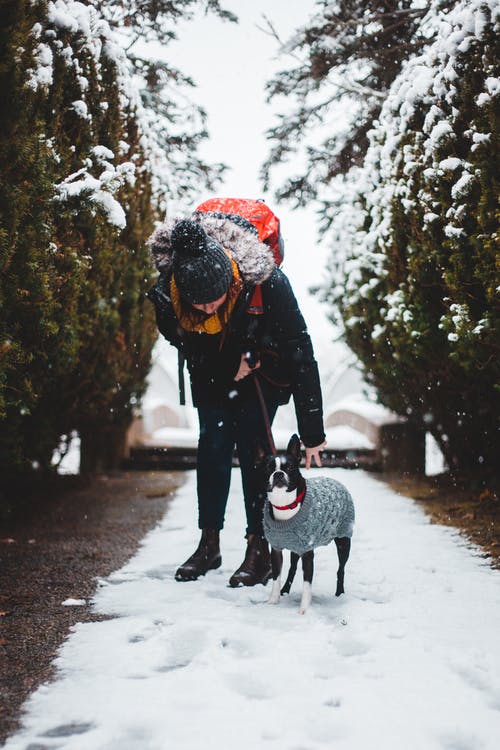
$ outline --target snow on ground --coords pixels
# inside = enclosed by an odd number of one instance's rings
[[[101,582],[93,604],[96,611],[114,619],[77,625],[58,656],[58,680],[39,689],[27,703],[24,729],[8,740],[4,750],[233,750],[320,750],[334,747],[339,750],[497,750],[500,736],[500,577],[455,531],[431,524],[414,502],[399,496],[363,472],[329,469],[324,473],[346,482],[357,504],[357,524],[346,574],[346,596],[334,598],[336,563],[334,546],[317,550],[312,606],[305,616],[299,616],[300,579],[277,607],[265,603],[271,588],[228,589],[227,580],[243,556],[243,513],[238,476],[234,476],[226,528],[222,538],[223,566],[196,582],[178,583],[172,578],[177,565],[190,554],[197,539],[194,473],[190,473],[161,524],[146,537],[140,551],[127,565]],[[68,591],[68,596],[79,599],[79,591]]]

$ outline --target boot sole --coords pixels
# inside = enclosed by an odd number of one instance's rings
[[[247,583],[246,584],[244,580],[240,580],[232,582],[231,583],[232,579],[229,579],[228,586],[232,588],[245,587],[245,586],[250,587],[261,584],[265,586],[268,582],[272,576],[272,572],[270,571],[264,575],[261,579],[252,583]]]
[[[180,573],[179,569],[174,576],[176,581],[181,582],[196,581],[200,576],[204,576],[209,570],[213,570],[217,569],[221,566],[222,562],[221,557],[218,557],[203,571],[193,574],[185,573],[187,574]]]

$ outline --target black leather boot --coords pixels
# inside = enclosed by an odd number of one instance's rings
[[[218,568],[222,564],[219,545],[219,531],[212,529],[203,529],[200,541],[196,550],[178,569],[175,574],[176,581],[192,581],[205,574],[209,570]]]
[[[265,539],[255,534],[250,534],[248,538],[247,548],[244,560],[242,564],[230,578],[229,583],[230,587],[247,586],[253,586],[260,583],[265,585],[271,576],[271,562],[269,546]]]

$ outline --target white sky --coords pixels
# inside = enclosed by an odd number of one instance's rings
[[[265,104],[265,84],[276,70],[288,66],[290,61],[276,59],[278,45],[275,39],[258,28],[265,26],[263,15],[271,20],[284,41],[315,11],[315,1],[308,0],[225,0],[223,6],[239,15],[239,24],[225,23],[210,15],[177,26],[179,41],[170,46],[174,64],[199,83],[193,98],[208,111],[210,140],[202,146],[201,153],[207,160],[226,163],[230,167],[224,183],[216,192],[220,195],[264,198],[280,218],[285,242],[285,261],[283,269],[289,277],[309,327],[318,357],[326,348],[331,357],[333,349],[330,343],[337,332],[326,319],[326,309],[306,291],[321,280],[327,259],[327,250],[318,243],[314,209],[291,210],[289,206],[277,205],[272,194],[264,194],[258,175],[262,163],[267,157],[270,147],[263,134],[274,122],[273,111],[277,106]],[[200,194],[200,201],[210,196]],[[337,345],[334,350],[345,351]]]

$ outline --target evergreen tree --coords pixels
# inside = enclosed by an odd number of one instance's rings
[[[81,31],[76,35],[68,29],[69,38],[63,39],[64,48],[71,46],[78,56],[78,66],[55,66],[53,83],[47,105],[49,113],[57,100],[61,119],[46,117],[51,138],[61,145],[59,166],[62,179],[58,184],[58,211],[56,233],[62,233],[61,244],[79,248],[79,256],[86,269],[76,302],[80,348],[68,377],[55,383],[54,398],[61,400],[61,390],[65,395],[59,428],[60,435],[75,429],[80,433],[82,466],[85,471],[115,463],[130,420],[132,407],[140,399],[150,362],[150,350],[155,337],[153,317],[144,297],[152,272],[144,241],[152,230],[158,204],[151,187],[151,166],[144,153],[136,109],[117,84],[123,74],[118,67],[126,65],[123,58],[103,45],[98,58],[88,52],[89,40]]]
[[[3,481],[9,472],[40,468],[50,471],[52,455],[62,435],[78,429],[83,440],[82,457],[84,468],[91,471],[98,464],[111,465],[124,438],[133,407],[141,397],[156,333],[151,306],[144,297],[154,274],[144,242],[151,232],[165,192],[160,174],[165,162],[158,159],[157,143],[148,131],[148,116],[137,93],[129,63],[107,23],[92,6],[67,0],[56,2],[17,0],[1,6],[0,121],[0,244],[2,272],[0,282],[0,473]]]
[[[52,143],[46,135],[42,108],[43,94],[30,85],[30,71],[45,50],[39,47],[36,34],[47,9],[41,4],[35,5],[22,0],[4,4],[1,10],[3,22],[2,33],[0,128],[0,244],[2,272],[0,276],[0,450],[2,470],[25,467],[35,461],[47,464],[58,439],[57,427],[50,410],[42,424],[33,426],[33,416],[50,383],[62,377],[67,371],[77,346],[72,327],[74,320],[71,309],[64,311],[64,295],[75,296],[79,281],[79,270],[74,255],[60,253],[52,240],[54,183],[57,173],[57,157]]]
[[[197,13],[214,13],[223,20],[237,22],[237,16],[222,8],[219,0],[133,0],[127,3],[116,0],[108,0],[104,5],[98,0],[90,0],[120,37],[137,79],[141,81],[140,94],[144,110],[143,116],[147,121],[147,131],[155,142],[158,154],[164,161],[161,184],[158,186],[166,200],[187,196],[202,185],[211,191],[226,169],[222,163],[208,164],[199,156],[198,149],[201,142],[208,136],[205,111],[193,102],[189,95],[196,83],[168,60],[155,55],[151,50],[161,48],[164,52],[173,40],[177,38],[176,27],[180,21],[191,21]]]
[[[404,62],[433,40],[433,28],[422,26],[422,20],[432,6],[444,10],[453,4],[452,0],[436,0],[432,3],[413,0],[317,0],[318,13],[282,47],[282,56],[292,58],[294,66],[280,72],[268,84],[268,98],[275,100],[284,97],[286,109],[279,117],[279,123],[267,132],[273,147],[262,174],[267,189],[273,168],[292,159],[301,170],[287,179],[278,190],[277,199],[290,200],[299,206],[317,198],[323,203],[321,214],[327,227],[333,207],[322,191],[336,176],[348,173],[351,168],[362,164],[368,145],[368,133],[379,115],[383,103]],[[288,111],[291,101],[293,111]]]
[[[340,312],[349,344],[362,360],[369,381],[374,384],[383,403],[431,431],[438,442],[451,470],[485,477],[495,472],[498,458],[498,428],[500,368],[498,353],[499,310],[498,301],[499,202],[499,30],[493,2],[462,2],[444,19],[435,18],[435,43],[408,63],[395,81],[372,134],[363,167],[352,172],[347,181],[353,208],[346,203],[336,218],[332,262],[336,267],[324,293]]]

